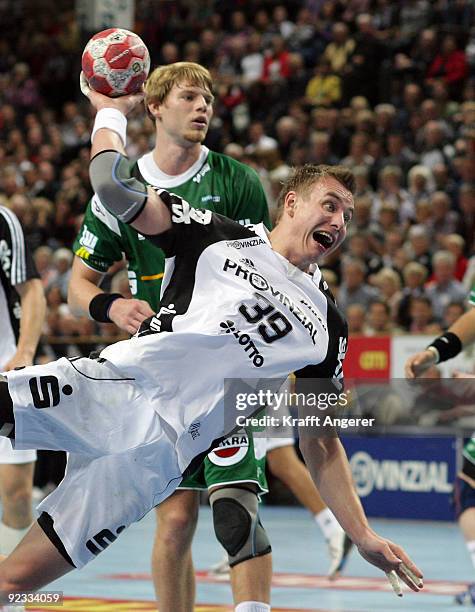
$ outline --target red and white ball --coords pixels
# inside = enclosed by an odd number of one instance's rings
[[[119,28],[110,28],[94,35],[87,44],[82,55],[82,69],[91,88],[109,97],[116,97],[136,92],[140,90],[148,75],[150,67],[150,58],[148,50],[141,38],[133,32]]]

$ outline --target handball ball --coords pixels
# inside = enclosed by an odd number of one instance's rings
[[[94,35],[87,44],[82,55],[82,70],[90,87],[96,91],[110,97],[116,97],[136,92],[140,90],[148,75],[150,67],[150,58],[148,50],[141,38],[133,32],[119,28],[110,28]]]

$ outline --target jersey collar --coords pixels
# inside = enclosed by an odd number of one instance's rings
[[[185,172],[179,175],[174,176],[164,173],[157,165],[153,157],[153,151],[146,154],[139,159],[137,163],[141,174],[147,183],[154,186],[168,189],[182,185],[196,175],[205,163],[209,153],[209,149],[203,145],[198,160]]]
[[[312,264],[307,273],[303,272],[295,266],[283,256],[275,251],[273,252],[281,264],[286,269],[287,276],[298,275],[304,275],[308,278],[309,275],[314,283],[318,288],[322,277],[321,270],[317,264]],[[270,232],[263,223],[260,223],[252,226],[253,231],[261,238],[272,248],[270,240]]]
[[[270,237],[269,238],[270,232],[262,222],[260,223],[248,226],[251,229],[262,239],[270,246],[271,246]]]

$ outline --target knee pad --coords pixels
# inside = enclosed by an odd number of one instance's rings
[[[8,388],[7,378],[0,374],[0,435],[14,440],[14,426],[13,403]]]
[[[218,540],[228,554],[230,567],[252,558],[271,553],[271,546],[266,532],[260,521],[258,513],[258,499],[257,494],[246,489],[234,487],[226,487],[213,492],[210,496],[210,503],[212,508],[215,533]]]

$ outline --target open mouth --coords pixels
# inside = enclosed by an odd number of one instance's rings
[[[192,121],[192,124],[196,127],[203,129],[204,129],[207,127],[207,123],[205,119],[196,119]]]
[[[318,243],[326,250],[330,248],[334,244],[336,237],[332,234],[328,232],[320,230],[315,230],[312,235],[313,239]]]

